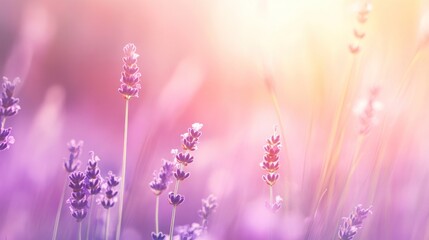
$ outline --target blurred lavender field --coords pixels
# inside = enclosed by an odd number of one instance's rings
[[[71,139],[84,140],[80,169],[84,170],[92,150],[100,157],[99,166],[103,177],[110,171],[121,176],[124,117],[124,99],[118,92],[124,45],[132,41],[137,47],[142,87],[138,98],[130,99],[127,175],[122,223],[121,240],[149,239],[155,228],[155,198],[149,187],[154,171],[161,167],[162,159],[172,160],[171,149],[180,148],[182,134],[195,122],[204,124],[194,160],[186,169],[192,174],[179,189],[186,199],[177,209],[176,226],[199,221],[197,212],[201,207],[201,199],[213,194],[217,197],[218,207],[209,220],[207,239],[337,239],[340,226],[359,203],[372,211],[353,239],[387,239],[412,240],[429,239],[429,110],[429,71],[429,1],[374,0],[363,24],[354,8],[356,1],[324,0],[283,1],[279,0],[154,1],[144,0],[82,0],[66,1],[0,0],[0,77],[21,78],[14,95],[20,99],[20,113],[6,120],[6,127],[11,127],[15,143],[0,153],[0,171],[2,191],[0,198],[0,239],[51,239],[58,205],[67,175],[62,165],[68,158],[67,142]],[[279,179],[273,188],[283,199],[283,206],[274,214],[266,209],[265,202],[269,200],[269,189],[262,179],[264,173],[259,164],[263,161],[265,140],[272,135],[274,125],[281,136]],[[77,224],[64,201],[57,239],[76,239]],[[160,199],[159,228],[168,234],[172,209],[165,193]],[[98,205],[93,212],[93,239],[103,239],[104,209]],[[117,205],[111,211],[111,235],[113,240],[118,212]]]

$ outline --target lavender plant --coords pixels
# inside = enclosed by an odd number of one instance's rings
[[[88,197],[91,198],[89,207],[90,207],[89,211],[87,231],[86,232],[86,239],[89,239],[91,217],[93,209],[92,207],[94,203],[95,196],[100,193],[101,189],[101,185],[102,179],[100,174],[100,170],[98,166],[98,161],[99,163],[100,159],[92,150],[90,153],[90,158],[88,162],[87,168],[85,172],[85,186],[87,190],[88,194]]]
[[[163,164],[161,168],[158,173],[154,172],[154,176],[153,180],[149,183],[149,185],[152,191],[156,196],[155,219],[155,231],[156,232],[152,233],[152,238],[157,239],[162,239],[163,233],[159,231],[159,222],[158,218],[159,212],[159,198],[163,191],[165,191],[172,182],[173,172],[176,168],[176,164],[175,163],[170,161],[164,160]]]
[[[79,141],[77,142],[73,139],[68,142],[69,159],[64,163],[64,168],[68,174],[72,173],[78,169],[80,165],[80,161],[78,159],[81,153],[83,144],[83,141]],[[52,240],[56,240],[57,238],[58,228],[62,210],[67,184],[67,179],[64,184],[60,200],[58,206],[56,216],[53,233]]]
[[[340,226],[338,233],[338,236],[340,240],[352,240],[355,236],[360,228],[362,228],[364,219],[366,219],[369,214],[372,214],[371,209],[371,207],[367,208],[368,209],[363,208],[361,204],[360,204],[356,206],[354,211],[352,212],[348,218],[343,218],[343,222]]]
[[[3,77],[3,81],[0,102],[0,151],[4,150],[9,149],[11,144],[14,144],[15,140],[11,134],[12,128],[5,128],[6,119],[15,115],[19,112],[20,108],[19,102],[19,98],[14,97],[14,94],[16,86],[20,81],[20,79],[16,77],[13,81],[9,81],[7,77]]]
[[[198,214],[201,219],[201,223],[193,223],[189,225],[181,226],[176,228],[177,235],[174,239],[187,240],[192,240],[197,239],[203,235],[207,231],[208,223],[208,219],[215,211],[218,205],[216,199],[213,195],[209,195],[206,199],[202,199],[202,209],[198,210]]]
[[[201,129],[204,126],[200,123],[194,123],[191,128],[189,128],[187,133],[182,134],[182,149],[186,152],[181,152],[176,154],[175,160],[178,162],[179,166],[174,174],[176,181],[174,191],[168,194],[168,198],[169,202],[173,207],[171,219],[169,236],[170,240],[172,240],[173,236],[175,217],[177,206],[181,204],[184,200],[184,195],[178,194],[179,186],[180,182],[184,180],[189,177],[189,173],[184,171],[184,169],[188,164],[193,163],[194,157],[189,153],[197,150],[197,146],[199,138],[202,134]]]
[[[109,236],[109,231],[110,213],[110,209],[114,206],[118,199],[117,198],[118,192],[116,188],[119,184],[120,182],[120,178],[116,176],[110,171],[109,171],[104,183],[102,187],[104,189],[104,193],[101,199],[99,199],[99,203],[107,210],[106,216],[105,233],[105,239],[107,240]]]
[[[86,217],[88,210],[88,192],[85,186],[85,179],[86,177],[84,173],[80,171],[76,171],[71,173],[69,177],[70,181],[69,186],[72,190],[71,197],[67,201],[70,205],[70,213],[76,220],[79,224],[78,239],[81,240],[82,224],[82,220]]]
[[[122,170],[122,178],[120,191],[119,214],[116,233],[116,240],[119,240],[120,236],[121,226],[122,221],[123,209],[126,173],[127,153],[127,146],[128,124],[128,118],[129,100],[133,97],[138,97],[138,94],[141,87],[139,77],[140,79],[141,74],[139,73],[139,69],[137,65],[137,59],[139,56],[136,52],[136,48],[134,44],[128,43],[123,49],[125,55],[123,58],[123,62],[124,62],[122,75],[120,80],[121,84],[118,90],[120,94],[121,93],[125,100],[125,111],[124,136],[123,147]]]
[[[279,177],[277,171],[279,168],[279,154],[281,146],[280,137],[277,133],[276,127],[275,126],[274,133],[271,137],[267,139],[267,143],[264,147],[265,152],[264,155],[263,160],[260,164],[260,167],[267,172],[262,178],[269,187],[270,193],[269,198],[269,202],[266,203],[267,208],[274,212],[278,211],[281,207],[283,201],[281,197],[277,196],[274,200],[273,190],[273,186],[277,181]]]

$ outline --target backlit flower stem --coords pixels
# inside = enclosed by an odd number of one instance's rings
[[[96,196],[92,196],[91,198],[91,202],[89,212],[88,220],[88,224],[86,232],[86,240],[90,239],[89,238],[90,230],[91,222],[92,210],[93,212],[94,198]]]
[[[156,234],[160,233],[159,232],[159,195],[157,195],[156,198],[155,216],[155,226]]]
[[[56,240],[57,238],[58,228],[61,215],[62,209],[64,202],[64,198],[66,190],[68,183],[68,181],[65,181],[62,192],[61,197],[59,202],[57,211],[55,221],[53,233],[52,240]]]
[[[78,233],[78,240],[81,240],[82,239],[81,235],[82,231],[82,221],[79,222]]]
[[[123,150],[122,169],[122,178],[120,190],[119,205],[119,214],[117,227],[116,232],[116,240],[119,240],[120,238],[121,225],[123,213],[124,198],[125,186],[126,169],[127,151],[127,144],[128,130],[128,126],[129,98],[126,98],[125,103],[125,113],[124,134]]]
[[[109,234],[109,230],[110,214],[110,208],[107,209],[106,217],[105,232],[105,240],[108,240]]]

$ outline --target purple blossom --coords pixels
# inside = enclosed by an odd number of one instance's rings
[[[204,229],[203,228],[199,223],[193,223],[189,225],[180,226],[175,229],[178,235],[178,239],[183,240],[195,240],[199,238],[202,234]]]
[[[353,211],[348,218],[343,218],[343,222],[340,226],[338,234],[339,239],[344,240],[352,240],[356,234],[358,230],[359,229],[363,227],[363,220],[371,213],[371,207],[367,208],[368,209],[363,208],[361,204],[360,204],[355,207],[354,213]]]
[[[174,174],[175,178],[179,181],[183,181],[184,180],[190,176],[190,173],[188,172],[183,171],[179,169],[178,168]]]
[[[122,75],[120,80],[121,84],[118,90],[126,99],[130,99],[132,97],[138,97],[139,90],[141,89],[140,81],[139,79],[141,75],[139,72],[139,69],[137,65],[137,58],[140,56],[136,52],[136,48],[134,44],[128,43],[123,49],[125,55],[123,58],[123,62],[124,62]]]
[[[188,151],[194,151],[197,149],[197,145],[199,140],[199,138],[202,134],[202,132],[200,131],[203,126],[203,124],[199,123],[194,123],[191,128],[189,128],[187,133],[183,134],[182,135],[182,146],[183,150]]]
[[[83,144],[83,141],[79,141],[77,142],[73,139],[71,140],[70,140],[68,144],[69,156],[68,160],[64,163],[64,167],[67,172],[70,173],[74,172],[75,171],[79,168],[80,164],[80,162],[78,159],[81,153]]]
[[[175,194],[172,192],[170,192],[168,196],[169,203],[174,206],[178,206],[179,205],[184,201],[184,197],[183,196],[179,194]]]
[[[172,180],[173,172],[175,168],[175,164],[172,162],[164,160],[163,164],[161,168],[158,173],[154,172],[154,176],[153,180],[148,184],[155,195],[160,195],[163,191],[167,189],[168,187],[172,182]]]
[[[116,188],[120,181],[120,178],[116,177],[110,170],[108,173],[108,177],[106,177],[106,181],[103,185],[102,187],[104,190],[104,194],[98,202],[106,209],[108,209],[114,206],[118,199],[117,198],[118,192]]]
[[[202,229],[206,229],[208,224],[208,219],[211,214],[216,211],[217,206],[218,206],[216,197],[213,196],[215,195],[209,195],[206,199],[202,199],[202,207],[199,211],[198,209],[198,214],[201,218],[202,220],[202,224],[200,225],[204,228]]]
[[[152,232],[151,234],[152,240],[164,240],[166,236],[161,232],[156,233]]]
[[[179,163],[184,165],[185,166],[186,166],[191,163],[193,162],[194,157],[189,154],[190,153],[180,153],[176,155],[176,159]]]
[[[19,102],[19,98],[15,98],[14,95],[15,89],[20,80],[19,78],[15,78],[13,81],[9,81],[7,77],[3,77],[3,81],[0,102],[0,151],[8,149],[15,141],[14,137],[10,135],[11,131],[11,128],[5,128],[6,119],[17,114],[20,109]]]
[[[85,173],[86,175],[85,183],[86,187],[87,188],[90,195],[94,195],[98,194],[101,190],[101,185],[102,179],[100,174],[100,170],[98,166],[98,162],[100,161],[100,157],[96,156],[94,152],[90,152],[90,158],[88,161],[88,165]]]
[[[364,135],[368,134],[373,126],[376,125],[378,120],[376,114],[382,109],[383,105],[380,101],[377,100],[380,91],[380,87],[372,87],[369,91],[369,95],[367,99],[361,101],[355,106],[354,112],[358,117],[360,122],[360,126],[359,133]]]
[[[283,203],[283,199],[278,195],[277,197],[276,195],[275,201],[272,203],[266,202],[266,208],[273,212],[274,213],[275,213],[280,210],[281,207]]]
[[[11,133],[12,128],[8,128],[6,129],[0,128],[0,151],[8,149],[12,143],[13,144],[15,141],[15,140],[13,136],[10,136],[10,131]]]
[[[87,194],[88,194],[86,190],[84,182],[85,178],[85,174],[83,172],[77,171],[76,172],[72,172],[69,176],[70,181],[69,186],[72,190],[71,196],[67,201],[70,205],[70,210],[71,214],[76,220],[78,222],[82,221],[86,216],[88,207]]]

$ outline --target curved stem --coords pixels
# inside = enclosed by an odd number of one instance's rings
[[[89,213],[88,220],[88,224],[86,232],[86,240],[90,239],[89,238],[90,228],[91,222],[91,218],[93,209],[94,197],[96,196],[91,196],[91,200]]]
[[[126,172],[126,166],[127,150],[128,120],[129,99],[126,99],[125,104],[125,113],[124,134],[123,149],[122,170],[122,178],[120,191],[119,208],[119,214],[116,232],[116,240],[120,240],[120,235],[123,212],[124,199]]]
[[[155,224],[156,234],[160,233],[159,232],[159,221],[158,217],[159,213],[159,195],[157,195],[156,198],[155,216]]]
[[[106,221],[105,228],[105,240],[108,240],[109,230],[110,214],[110,208],[108,208],[107,211]]]
[[[55,221],[53,233],[52,240],[56,240],[57,238],[58,228],[61,215],[63,205],[65,194],[65,193],[67,186],[67,181],[65,181],[62,191],[61,197],[59,202],[56,216]]]

